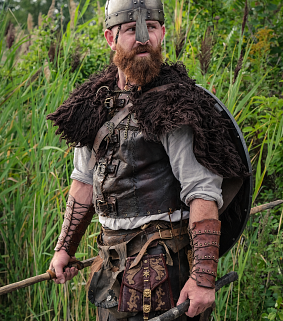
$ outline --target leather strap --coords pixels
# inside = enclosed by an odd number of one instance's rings
[[[128,116],[130,112],[130,108],[132,107],[132,103],[130,101],[126,106],[119,111],[110,121],[105,123],[98,131],[95,138],[93,146],[92,154],[88,164],[89,171],[90,170],[94,168],[96,161],[95,153],[96,154],[99,148],[101,143],[105,137],[109,134],[109,130],[106,124],[112,123],[112,128],[114,129],[118,126],[120,122]],[[142,94],[142,96],[148,93],[153,92],[157,92],[166,90],[168,87],[172,85],[173,84],[166,84],[168,85],[164,85],[153,88]],[[119,99],[123,99],[126,94],[122,94]]]
[[[95,155],[97,152],[103,139],[109,134],[109,130],[106,124],[111,122],[114,130],[122,120],[127,117],[130,112],[130,107],[132,107],[132,103],[130,102],[123,108],[108,122],[103,125],[98,131],[94,141],[92,153],[91,157],[89,161],[88,166],[90,170],[93,169],[94,166],[96,162],[96,158]]]
[[[179,228],[171,230],[166,230],[155,232],[148,240],[143,246],[133,262],[130,267],[130,269],[134,267],[139,264],[140,261],[144,255],[149,245],[154,241],[158,239],[171,239],[174,237],[178,237],[181,235],[187,234],[187,229],[188,228],[184,227],[181,229]]]

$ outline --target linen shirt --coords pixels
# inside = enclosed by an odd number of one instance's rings
[[[180,199],[187,205],[195,198],[199,198],[210,201],[215,201],[220,209],[223,204],[221,185],[223,178],[213,173],[197,162],[193,150],[193,133],[190,126],[181,126],[181,127],[159,138],[169,158],[170,164],[174,175],[181,185]],[[160,220],[176,222],[181,219],[181,210],[176,210],[169,217],[168,212],[144,217],[124,218],[108,218],[100,216],[99,221],[103,226],[114,230],[125,229],[133,229],[148,223],[154,220]],[[81,148],[75,148],[74,161],[74,169],[71,175],[71,178],[87,184],[93,185],[93,170],[88,170],[88,162],[91,156],[91,151],[86,147]],[[183,211],[183,219],[189,218],[189,211]]]

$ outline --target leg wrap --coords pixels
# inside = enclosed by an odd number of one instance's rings
[[[90,223],[93,216],[95,212],[93,205],[87,205],[81,204],[76,202],[73,196],[69,195],[63,223],[61,233],[58,239],[57,245],[54,250],[57,251],[64,249],[70,256],[74,256],[81,239]]]
[[[215,288],[215,280],[217,272],[217,268],[219,257],[219,247],[220,237],[221,221],[214,219],[205,219],[205,220],[194,222],[191,230],[188,231],[191,237],[191,244],[193,252],[193,256],[194,260],[191,274],[191,278],[195,280],[198,286],[206,287],[211,288]]]

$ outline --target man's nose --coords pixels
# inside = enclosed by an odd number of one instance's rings
[[[145,45],[149,43],[149,40],[147,40],[147,41],[143,43],[144,42],[136,41],[136,43],[141,45]]]

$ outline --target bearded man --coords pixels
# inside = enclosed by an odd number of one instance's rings
[[[71,187],[63,226],[50,267],[56,272],[56,283],[63,283],[75,276],[78,272],[75,268],[64,268],[74,256],[80,240],[96,211],[102,226],[97,243],[100,252],[93,265],[89,286],[89,299],[97,306],[98,320],[108,321],[121,320],[135,321],[149,319],[190,298],[190,306],[186,314],[177,320],[198,320],[198,316],[213,304],[215,297],[215,281],[219,252],[221,220],[226,229],[222,238],[225,252],[234,244],[247,219],[241,213],[248,210],[247,202],[243,198],[249,187],[247,180],[249,164],[244,156],[239,155],[239,146],[235,143],[234,126],[215,99],[188,77],[186,69],[181,63],[171,64],[162,62],[161,44],[165,34],[163,6],[160,0],[108,0],[106,6],[106,24],[105,37],[111,49],[115,52],[113,64],[75,90],[57,111],[48,116],[58,128],[57,133],[69,143],[76,145]]]

